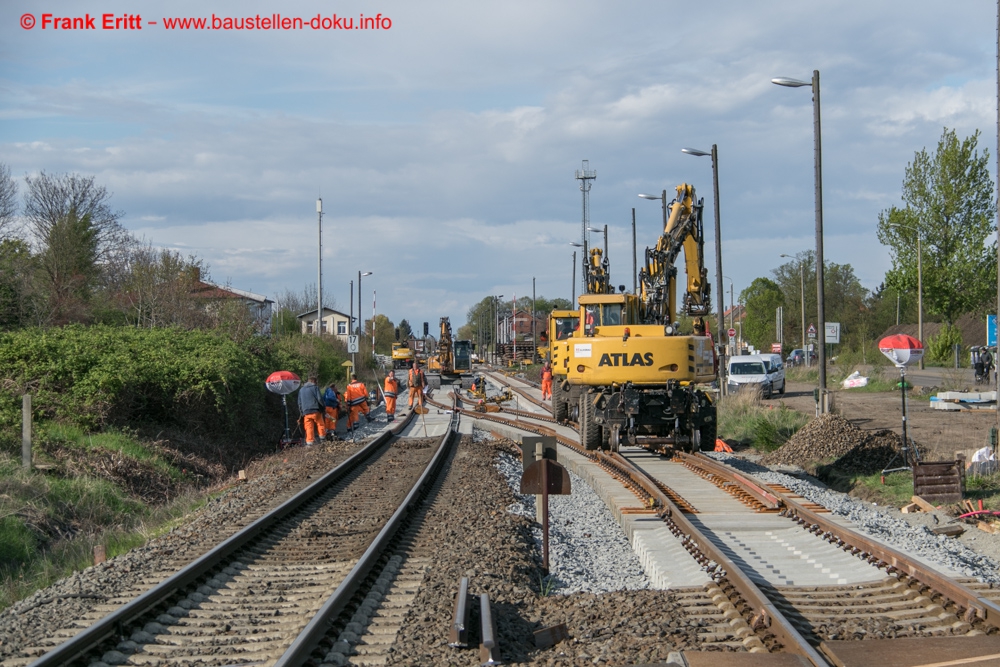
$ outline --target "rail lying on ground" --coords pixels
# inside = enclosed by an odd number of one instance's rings
[[[116,646],[116,639],[128,640],[117,646],[127,653],[148,647],[164,659],[161,648],[172,652],[180,647],[164,647],[151,642],[172,623],[208,626],[216,634],[228,633],[227,614],[246,620],[255,615],[261,624],[280,623],[285,639],[254,642],[255,648],[229,642],[234,650],[241,651],[239,659],[275,659],[281,652],[275,648],[281,642],[287,650],[278,664],[303,664],[296,656],[310,652],[371,570],[432,479],[440,471],[446,450],[454,440],[455,419],[440,441],[426,467],[415,467],[413,474],[425,468],[404,499],[360,558],[340,559],[336,547],[327,546],[329,553],[322,553],[314,566],[307,563],[310,549],[298,542],[282,547],[282,540],[299,529],[308,538],[329,534],[316,516],[350,484],[362,484],[356,495],[367,494],[372,482],[361,482],[365,470],[373,468],[398,432],[408,423],[409,417],[392,431],[385,432],[301,492],[159,584],[99,620],[33,662],[32,667],[72,664],[81,659],[98,659]],[[300,549],[299,557],[277,557],[277,563],[257,563],[254,559],[279,547],[293,554]],[[223,659],[225,649],[206,646],[205,640],[194,639],[190,650],[199,656],[201,648],[209,648],[213,658]],[[317,587],[308,592],[320,596],[316,604],[300,601],[296,587]],[[251,582],[241,581],[247,591],[224,591],[226,584],[244,576]],[[171,634],[171,642],[182,642],[185,634],[195,634],[190,626]],[[260,601],[261,610],[248,610],[246,604]],[[297,620],[290,611],[308,612],[309,616]],[[128,628],[143,628],[132,632],[130,641],[124,630]],[[282,592],[295,602],[284,605]],[[318,606],[319,613],[309,621]]]

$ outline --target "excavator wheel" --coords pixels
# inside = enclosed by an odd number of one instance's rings
[[[580,396],[579,405],[579,430],[581,438],[581,443],[586,450],[596,450],[601,448],[602,442],[602,430],[599,424],[596,423],[594,418],[595,408],[588,394],[584,394]]]
[[[567,420],[569,415],[569,407],[566,395],[558,386],[552,393],[552,408],[553,416],[557,422],[563,422]]]
[[[621,435],[621,430],[618,428],[610,428],[609,443],[609,448],[611,452],[619,453],[622,438]]]

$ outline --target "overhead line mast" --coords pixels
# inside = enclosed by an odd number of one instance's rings
[[[597,175],[595,170],[589,170],[589,160],[582,160],[582,169],[575,171],[575,178],[580,181],[580,189],[582,193],[582,232],[583,256],[581,280],[582,289],[581,294],[586,293],[587,289],[587,264],[589,260],[589,244],[588,229],[590,225],[590,216],[589,193],[592,185],[591,181],[596,180]]]

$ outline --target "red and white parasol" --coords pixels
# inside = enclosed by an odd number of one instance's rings
[[[879,350],[898,367],[903,367],[916,362],[922,358],[924,351],[922,343],[917,339],[911,336],[902,334],[884,337],[878,344]]]
[[[274,393],[285,395],[292,393],[300,387],[301,383],[300,377],[290,371],[277,371],[268,376],[265,382],[267,389]]]

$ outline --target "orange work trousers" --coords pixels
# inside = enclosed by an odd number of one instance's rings
[[[370,410],[367,402],[363,402],[351,407],[348,416],[348,429],[353,428],[360,420],[360,416],[363,412],[366,416],[369,414]]]
[[[541,384],[542,400],[551,399],[552,395],[552,379],[543,379]]]
[[[412,409],[415,398],[416,399],[420,407],[424,407],[424,395],[421,387],[410,387],[408,390],[408,406]]]
[[[385,395],[386,411],[387,415],[395,415],[397,397],[393,396]]]
[[[324,438],[326,434],[326,428],[324,423],[325,419],[325,414],[320,412],[308,413],[303,416],[304,428],[306,435],[306,445],[315,444],[317,430],[320,439]]]
[[[327,430],[331,432],[336,432],[336,428],[339,415],[339,408],[325,407],[326,416],[325,421]]]

